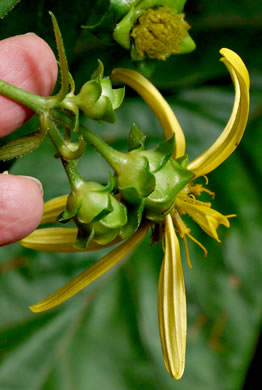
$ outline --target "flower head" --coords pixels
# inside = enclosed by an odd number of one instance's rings
[[[184,19],[184,14],[178,14],[177,12],[166,7],[162,7],[156,10],[152,9],[148,9],[146,13],[139,18],[139,21],[132,31],[131,35],[134,39],[136,51],[139,57],[143,58],[146,54],[150,58],[152,58],[164,60],[172,54],[179,53],[183,50],[180,46],[185,38],[190,27],[188,23]]]
[[[203,185],[193,181],[203,175],[207,179],[205,175],[217,167],[235,150],[243,135],[247,122],[249,110],[249,77],[246,67],[238,55],[229,49],[221,49],[222,61],[230,72],[235,88],[235,101],[230,118],[224,130],[212,146],[188,164],[184,157],[186,144],[184,134],[171,108],[156,88],[140,74],[132,70],[124,69],[115,69],[112,75],[113,79],[123,82],[135,89],[151,108],[159,120],[165,134],[168,139],[175,135],[176,141],[173,157],[182,167],[191,171],[193,177],[176,195],[175,200],[164,220],[159,222],[162,226],[162,239],[164,251],[164,257],[159,277],[158,310],[160,335],[164,360],[167,370],[173,378],[180,379],[183,374],[185,361],[187,323],[186,318],[186,300],[179,241],[177,235],[184,239],[188,263],[191,268],[187,241],[187,237],[195,242],[207,253],[206,248],[193,237],[183,219],[183,215],[188,214],[199,225],[201,229],[211,237],[219,241],[217,230],[220,224],[229,227],[229,218],[234,215],[225,216],[212,208],[211,203],[196,199],[204,192],[208,193],[212,199],[214,194]],[[63,302],[77,293],[113,266],[122,258],[139,242],[143,239],[152,224],[146,217],[146,211],[141,225],[136,232],[119,246],[56,292],[42,301],[31,307],[32,311],[39,312],[52,308]],[[71,252],[83,250],[75,248],[73,244],[76,236],[76,229],[48,228],[53,230],[39,229],[20,242],[24,246],[40,250],[63,252]],[[58,214],[65,209],[67,199],[65,196],[46,202],[43,223],[49,223],[55,221]],[[96,250],[102,247],[97,243],[92,243],[87,250]],[[118,237],[113,242],[118,242]]]
[[[165,60],[173,54],[179,54],[188,53],[195,49],[196,45],[188,33],[190,26],[184,19],[183,9],[185,4],[185,0],[153,0],[149,1],[145,0],[140,0],[129,3],[129,10],[114,28],[113,37],[120,45],[126,49],[131,49],[131,58],[135,61],[140,61],[148,58],[160,60]]]

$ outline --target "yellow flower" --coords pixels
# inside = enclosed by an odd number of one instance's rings
[[[187,242],[187,237],[195,242],[207,253],[206,249],[190,234],[190,230],[186,225],[181,216],[188,214],[201,228],[208,235],[219,241],[217,229],[222,224],[229,228],[229,218],[234,215],[225,216],[211,208],[211,203],[203,202],[197,199],[204,191],[213,197],[213,193],[200,184],[192,183],[197,178],[203,175],[207,179],[205,175],[216,168],[235,150],[243,135],[247,122],[249,110],[249,77],[247,69],[238,55],[229,49],[223,49],[219,52],[223,55],[221,60],[229,70],[235,87],[235,99],[232,113],[224,130],[212,146],[199,156],[188,164],[188,169],[194,172],[194,178],[177,196],[175,205],[170,214],[166,216],[163,226],[163,239],[164,257],[159,277],[158,311],[160,334],[163,355],[166,367],[170,375],[176,379],[180,379],[184,372],[187,328],[186,313],[186,299],[181,259],[179,241],[176,233],[184,240],[188,263],[191,268]],[[151,108],[159,120],[165,134],[168,139],[175,133],[176,141],[176,147],[173,158],[184,157],[186,144],[184,134],[171,108],[156,88],[140,74],[132,70],[124,69],[115,69],[112,74],[113,79],[124,83],[136,90]],[[54,307],[76,294],[113,266],[143,239],[149,230],[149,223],[145,222],[135,234],[56,292],[30,308],[34,312],[40,312]],[[20,242],[24,246],[38,250],[62,252],[71,252],[82,251],[73,247],[77,229],[55,228],[37,230]],[[57,215],[65,208],[66,196],[46,202],[43,223],[49,223],[55,221]],[[96,250],[102,247],[94,243],[88,250]]]

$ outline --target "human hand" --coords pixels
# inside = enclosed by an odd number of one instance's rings
[[[56,59],[53,52],[44,40],[34,34],[30,34],[16,36],[0,41],[0,79],[21,88],[42,96],[49,96],[53,89],[57,78],[57,66]],[[19,240],[31,233],[39,225],[43,212],[43,195],[41,183],[37,179],[21,176],[17,176],[8,174],[0,174],[0,246],[8,244]],[[5,97],[0,96],[0,137],[6,136],[20,127],[34,114],[27,108]]]

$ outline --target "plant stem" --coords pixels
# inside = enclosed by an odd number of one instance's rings
[[[69,161],[65,160],[62,158],[61,160],[64,168],[68,177],[71,187],[72,190],[77,190],[84,182],[84,181],[81,177],[76,167],[76,162],[74,161]]]
[[[52,120],[49,120],[48,123],[48,134],[58,153],[61,155],[61,150],[65,147],[66,147],[64,140],[57,128],[55,124]]]
[[[116,171],[118,171],[119,166],[124,164],[127,158],[125,154],[120,152],[116,150],[110,146],[99,137],[86,128],[80,125],[79,130],[83,136],[86,142],[89,143],[94,146],[97,151],[103,156],[112,168]]]
[[[43,113],[46,107],[46,98],[37,95],[14,86],[2,80],[0,80],[0,94],[13,100],[17,102],[18,103],[22,104],[34,111],[34,112],[39,114]]]
[[[81,125],[79,127],[79,131],[82,135],[86,142],[94,146],[97,151],[103,156],[112,168],[116,171],[118,171],[119,166],[125,164],[127,157],[127,155],[118,151],[111,147],[99,137],[92,132],[88,129]],[[53,109],[50,113],[54,120],[58,121],[69,127],[73,127],[74,123],[72,119],[67,116],[62,112],[55,109]]]

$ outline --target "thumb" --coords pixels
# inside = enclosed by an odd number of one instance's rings
[[[28,177],[4,174],[0,174],[0,186],[1,190],[0,195],[0,246],[12,243],[23,238],[32,232],[40,223],[43,212],[43,195],[41,183],[36,179]]]

